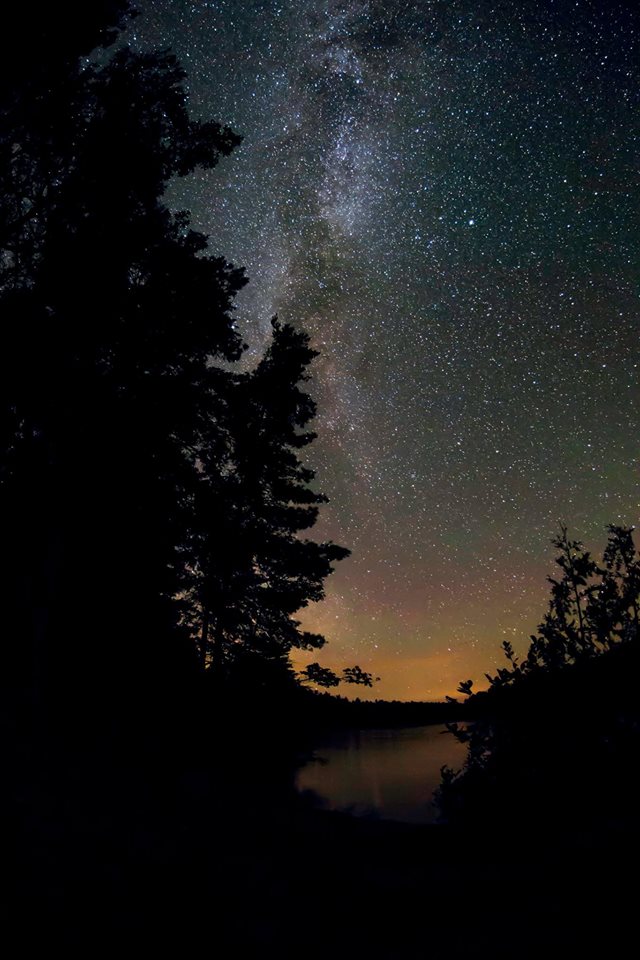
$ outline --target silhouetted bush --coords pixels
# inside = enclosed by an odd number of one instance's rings
[[[461,772],[444,768],[439,800],[443,813],[450,821],[495,823],[512,830],[514,821],[531,831],[552,825],[570,827],[625,821],[633,815],[638,798],[635,766],[640,740],[640,713],[637,696],[637,678],[640,667],[638,608],[640,597],[640,561],[630,528],[611,526],[601,565],[596,563],[578,541],[570,541],[565,527],[553,544],[560,551],[556,561],[562,574],[552,579],[549,609],[521,662],[508,641],[502,645],[509,665],[488,678],[489,690],[473,694],[470,680],[460,685],[472,720],[464,727],[451,726],[451,732],[468,746],[468,757]]]

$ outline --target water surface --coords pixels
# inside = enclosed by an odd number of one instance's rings
[[[466,750],[441,724],[422,727],[344,731],[315,750],[318,761],[312,761],[300,770],[297,779],[298,790],[310,790],[317,794],[328,809],[347,810],[356,815],[367,815],[413,823],[435,823],[439,812],[433,801],[433,795],[440,783],[442,766],[447,765],[459,770],[465,760]]]

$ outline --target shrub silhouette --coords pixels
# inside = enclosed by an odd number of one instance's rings
[[[636,682],[640,659],[638,608],[640,597],[640,558],[634,544],[632,528],[610,525],[602,562],[597,564],[579,541],[571,540],[564,525],[554,543],[559,576],[549,578],[551,589],[549,607],[525,656],[520,660],[507,640],[502,646],[509,665],[488,676],[489,689],[473,695],[469,681],[458,688],[469,697],[464,705],[471,719],[466,726],[450,725],[451,733],[468,746],[468,756],[461,772],[445,768],[438,799],[444,815],[451,820],[505,822],[515,816],[526,818],[533,828],[554,823],[592,823],[601,814],[598,794],[606,793],[618,819],[629,817],[637,797],[631,758],[640,745]]]

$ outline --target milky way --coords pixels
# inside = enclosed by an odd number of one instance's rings
[[[135,47],[172,46],[186,69],[193,114],[227,123],[245,137],[240,148],[213,171],[176,183],[170,202],[192,211],[194,225],[210,235],[211,250],[245,266],[251,282],[239,300],[238,320],[254,358],[264,345],[272,313],[305,327],[320,351],[311,388],[319,406],[318,439],[308,453],[320,488],[331,498],[315,531],[349,547],[353,553],[327,583],[327,600],[305,613],[306,622],[331,641],[320,658],[334,667],[356,662],[382,676],[374,695],[432,699],[454,691],[458,681],[493,669],[505,637],[522,647],[544,612],[552,538],[561,519],[594,549],[603,546],[605,524],[638,521],[639,373],[638,274],[639,21],[632,4],[570,3],[403,2],[398,0],[188,2],[140,0],[141,12],[127,38]]]

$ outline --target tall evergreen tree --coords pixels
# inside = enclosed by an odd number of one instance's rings
[[[121,24],[124,4],[102,3],[103,20],[89,14],[86,28],[20,78],[13,94],[3,85],[0,118],[0,158],[5,234],[0,240],[0,310],[3,319],[0,370],[0,516],[3,532],[0,563],[10,686],[22,675],[35,701],[41,701],[45,677],[74,686],[117,683],[163,662],[161,646],[175,644],[176,613],[173,598],[184,582],[180,549],[188,533],[198,472],[196,450],[215,447],[218,371],[211,371],[212,358],[237,359],[242,348],[232,322],[233,298],[245,281],[242,272],[206,252],[206,238],[190,229],[186,214],[173,215],[161,200],[169,179],[214,164],[240,141],[229,129],[189,119],[181,69],[171,54],[135,54],[125,47],[103,65],[87,65],[79,56]]]
[[[303,630],[294,615],[298,610],[324,597],[323,581],[333,569],[332,564],[348,555],[349,551],[330,542],[318,543],[300,535],[316,523],[319,505],[327,499],[310,487],[315,473],[301,461],[300,453],[316,436],[306,428],[315,414],[315,404],[302,385],[308,380],[307,369],[315,354],[305,333],[274,318],[272,342],[254,372],[236,377],[230,390],[228,410],[228,460],[221,471],[218,449],[213,457],[204,455],[194,546],[191,618],[200,631],[201,656],[210,662],[215,677],[247,681],[249,674],[266,683],[265,678],[288,671],[290,650],[322,647],[325,638]]]
[[[292,647],[318,648],[324,638],[301,630],[294,612],[323,596],[323,580],[348,550],[299,536],[314,524],[322,497],[311,489],[313,474],[300,460],[297,452],[314,438],[306,429],[316,407],[301,387],[313,354],[306,335],[274,320],[272,344],[253,373],[234,374],[214,361],[238,359],[243,348],[232,322],[233,299],[246,280],[242,272],[207,251],[207,238],[190,229],[187,214],[172,214],[162,200],[170,178],[213,165],[239,142],[237,135],[213,122],[195,123],[188,115],[181,68],[169,53],[137,54],[125,47],[93,64],[83,58],[95,42],[109,43],[123,24],[128,5],[102,2],[30,71],[18,73],[15,88],[0,89],[0,175],[5,232],[0,237],[0,308],[3,318],[0,383],[0,513],[4,534],[0,560],[9,684],[22,677],[34,703],[41,707],[44,691],[122,691],[128,680],[135,697],[143,676],[173,669],[196,623],[202,660],[213,662],[217,678],[268,672],[292,677],[287,658]]]

